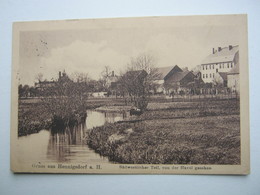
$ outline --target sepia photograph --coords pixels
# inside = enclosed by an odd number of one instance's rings
[[[179,16],[99,19],[26,22],[18,22],[13,25],[12,119],[11,124],[11,169],[15,172],[56,173],[139,174],[249,174],[249,117],[247,19],[246,15],[214,15],[210,16]]]

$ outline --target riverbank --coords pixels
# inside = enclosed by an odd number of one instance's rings
[[[45,108],[44,107],[43,102],[41,98],[25,98],[23,99],[19,99],[18,116],[18,136],[23,136],[31,134],[36,133],[43,129],[50,129],[51,127],[52,122],[51,115],[50,111]],[[87,110],[95,109],[100,107],[103,108],[103,111],[107,111],[104,109],[109,109],[113,108],[115,112],[119,110],[120,106],[123,110],[125,110],[124,106],[124,102],[123,99],[107,98],[92,98],[87,100],[86,109]]]
[[[183,102],[154,103],[150,103],[146,112],[135,120],[130,120],[95,128],[88,133],[87,144],[98,153],[109,158],[109,160],[120,163],[139,164],[240,164],[240,127],[239,102],[236,100],[222,100],[220,101],[210,101],[194,103],[195,102]]]
[[[49,129],[51,125],[51,119],[49,113],[44,110],[47,110],[43,108],[43,105],[40,100],[36,99],[22,99],[24,100],[19,100],[18,117],[18,136],[22,136],[31,134],[36,133],[43,129]]]

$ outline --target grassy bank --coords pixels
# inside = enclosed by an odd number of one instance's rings
[[[18,136],[22,136],[34,133],[36,133],[43,129],[49,129],[51,124],[51,119],[49,114],[43,107],[42,102],[38,99],[22,99],[24,100],[19,100],[18,119]]]
[[[227,101],[210,101],[202,103],[172,103],[150,104],[147,111],[134,123],[127,122],[115,124],[108,124],[102,127],[95,128],[89,133],[87,141],[88,145],[102,155],[107,156],[112,161],[121,163],[152,164],[240,164],[240,129],[239,106],[237,101],[225,100]]]
[[[43,104],[43,101],[39,98],[27,98],[23,99],[19,99],[18,117],[18,136],[22,136],[31,134],[36,133],[43,129],[50,129],[52,122],[50,110],[46,109]],[[88,99],[86,105],[86,109],[94,109],[99,107],[104,106],[114,107],[119,106],[119,107],[124,105],[124,101],[122,99],[104,98],[94,98],[96,99],[91,98],[93,99]]]

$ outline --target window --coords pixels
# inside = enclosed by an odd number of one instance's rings
[[[212,65],[213,67],[214,70],[214,64]]]
[[[203,78],[205,78],[205,75],[203,73]]]
[[[211,75],[210,73],[210,77],[211,79]]]
[[[233,63],[231,61],[231,69],[233,67]]]
[[[209,65],[209,69],[211,69],[211,65]]]
[[[214,72],[212,75],[214,79]]]
[[[218,72],[218,69],[216,69],[216,72]]]
[[[227,63],[227,68],[229,68],[229,63]]]
[[[208,78],[208,74],[206,74],[206,78]]]
[[[221,69],[221,63],[219,68]]]
[[[207,64],[206,66],[206,71],[207,69]]]

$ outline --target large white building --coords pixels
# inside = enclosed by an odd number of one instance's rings
[[[213,48],[212,53],[203,60],[201,66],[201,72],[202,80],[206,83],[212,83],[220,76],[222,76],[218,73],[227,73],[232,69],[237,66],[239,59],[239,47],[230,45],[227,47],[218,47],[218,49]]]

